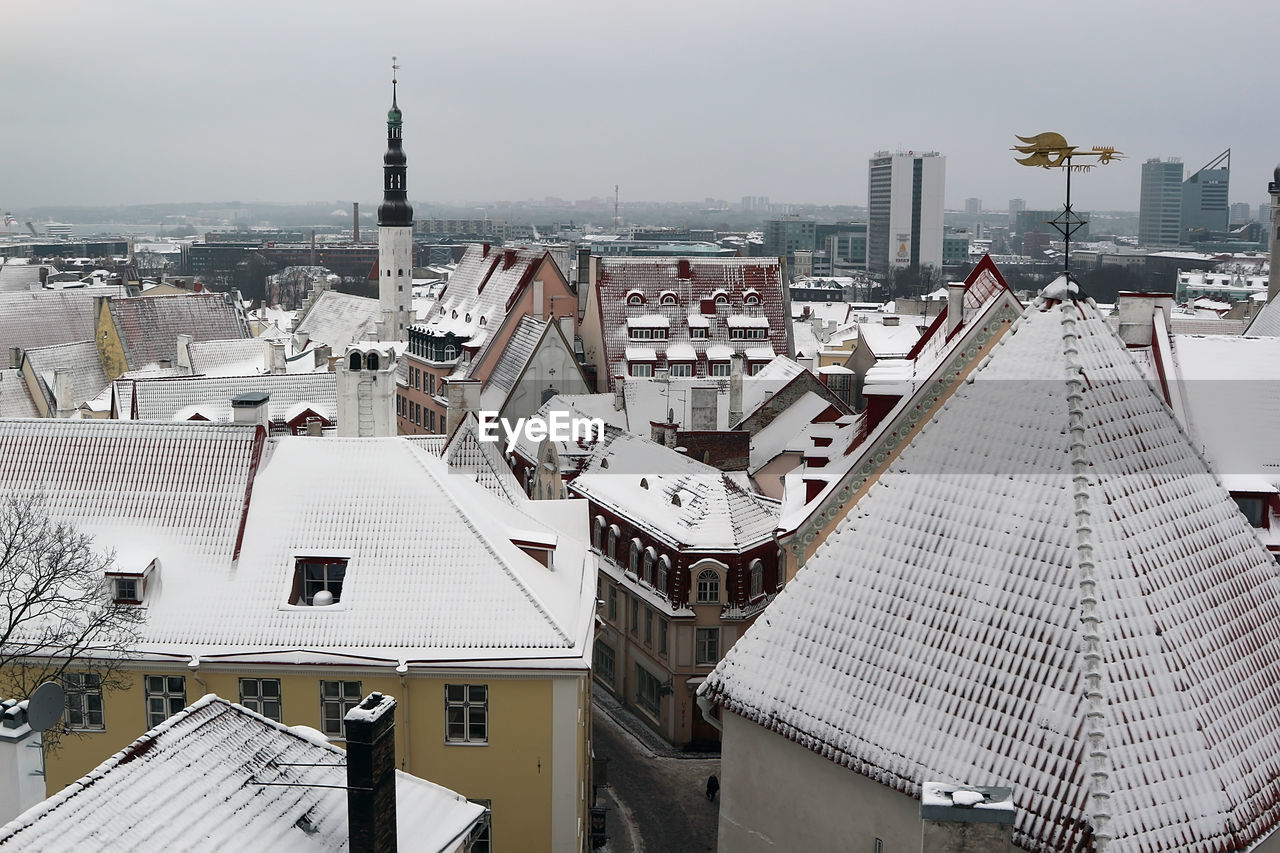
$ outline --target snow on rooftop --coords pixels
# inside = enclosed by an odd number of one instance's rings
[[[1280,666],[1271,652],[1280,642],[1280,582],[1274,561],[1091,303],[1032,306],[851,510],[750,631],[732,647],[698,693],[836,762],[913,796],[927,778],[982,780],[1012,788],[1017,812],[1013,841],[1024,849],[1075,849],[1095,833],[1110,833],[1114,849],[1211,851],[1252,845],[1271,832],[1280,807]],[[1086,683],[1096,676],[1101,725],[1092,744]],[[1103,775],[1090,777],[1090,752],[1103,755]],[[1109,807],[1090,797],[1097,790],[1112,793]],[[1101,661],[1082,652],[1097,641]]]
[[[85,776],[0,828],[0,848],[75,853],[86,850],[153,849],[159,844],[203,851],[267,849],[281,853],[346,850],[349,842],[345,752],[337,747],[302,736],[298,732],[209,693],[98,766]],[[484,815],[484,808],[450,790],[396,770],[397,837],[403,850],[444,851]]]

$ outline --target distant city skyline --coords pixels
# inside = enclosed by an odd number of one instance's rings
[[[1230,25],[1194,33],[1194,49],[1168,57],[1203,8],[1189,2],[1164,3],[1158,16],[1135,4],[1056,12],[1002,0],[976,9],[926,0],[905,17],[900,9],[803,2],[782,8],[762,2],[654,3],[625,20],[579,3],[503,4],[479,12],[474,4],[223,4],[216,14],[139,0],[111,4],[20,5],[9,10],[0,40],[1,105],[7,120],[0,142],[1,208],[232,200],[267,202],[378,198],[392,53],[398,55],[412,201],[429,203],[612,196],[615,184],[626,203],[767,197],[772,204],[866,205],[866,160],[878,150],[936,150],[947,157],[946,208],[962,211],[965,198],[1026,199],[1030,208],[1051,208],[1062,200],[1061,174],[1021,168],[1012,159],[1013,137],[1054,129],[1078,145],[1114,144],[1126,160],[1073,182],[1073,201],[1094,210],[1138,210],[1141,162],[1171,155],[1197,164],[1232,148],[1231,202],[1258,206],[1280,152],[1280,116],[1265,103],[1265,86],[1222,86],[1221,56],[1267,56],[1280,8],[1244,2],[1220,3],[1213,14]],[[1067,57],[1065,79],[1045,59],[1050,55]],[[1249,114],[1248,124],[1211,119]]]

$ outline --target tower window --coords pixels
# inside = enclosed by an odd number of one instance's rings
[[[349,369],[352,371],[359,371],[362,369],[361,356],[359,352],[351,352],[349,359]]]

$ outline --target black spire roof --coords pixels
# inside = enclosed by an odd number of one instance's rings
[[[407,200],[406,157],[402,148],[402,114],[398,107],[396,95],[397,81],[393,75],[393,102],[387,118],[388,138],[388,147],[384,157],[384,199],[378,210],[378,222],[380,226],[413,226],[413,210]]]

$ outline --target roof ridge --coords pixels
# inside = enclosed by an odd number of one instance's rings
[[[1090,815],[1097,853],[1105,853],[1110,838],[1110,761],[1105,730],[1105,698],[1102,688],[1102,656],[1095,569],[1089,472],[1092,464],[1086,452],[1086,430],[1084,422],[1084,372],[1079,356],[1075,313],[1081,311],[1076,303],[1068,299],[1059,308],[1062,319],[1062,342],[1066,371],[1069,451],[1072,474],[1075,527],[1074,532],[1083,646],[1086,709],[1085,718],[1090,781],[1089,790]]]

